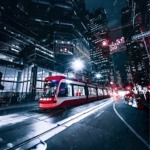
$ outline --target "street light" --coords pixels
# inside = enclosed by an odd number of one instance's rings
[[[112,81],[110,83],[111,85],[114,84]]]
[[[82,72],[81,72],[84,67],[84,64],[82,60],[80,59],[76,59],[72,61],[71,64],[71,68],[75,71],[74,74],[76,79],[80,80],[84,80],[84,76],[83,76]]]
[[[100,78],[103,76],[99,73],[96,73],[95,76],[95,83],[96,81],[99,85],[100,83]]]
[[[97,79],[101,78],[103,76],[101,74],[97,73],[96,76]]]
[[[72,63],[71,65],[73,70],[77,71],[81,71],[84,67],[84,65],[83,61],[79,59],[75,59]]]

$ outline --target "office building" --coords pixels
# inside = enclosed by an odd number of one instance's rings
[[[81,58],[85,63],[85,68],[91,69],[90,62],[89,44],[85,36],[86,29],[79,15],[80,14],[80,10],[74,2],[75,1],[61,0],[32,0],[28,1],[24,0],[20,1],[2,0],[0,6],[0,71],[2,74],[1,85],[4,86],[4,89],[1,88],[1,93],[14,93],[19,92],[19,94],[30,95],[37,95],[41,92],[43,85],[43,81],[45,77],[50,75],[57,74],[65,74],[66,71],[74,71],[70,66],[70,62],[77,58]],[[82,71],[86,74],[86,71]]]
[[[139,84],[143,86],[147,85],[150,81],[149,62],[148,54],[149,44],[149,37],[140,38],[140,34],[149,31],[149,27],[150,25],[148,20],[149,12],[149,3],[144,0],[143,2],[136,0],[138,1],[126,1],[128,2],[128,6],[127,7],[122,9],[122,19],[121,17],[122,25],[123,29],[122,29],[124,37],[125,37],[127,50],[128,59],[129,63],[128,62],[130,68],[129,70],[131,71],[132,79],[133,84]],[[139,35],[139,37],[138,39],[134,39],[135,35],[136,36]]]
[[[105,11],[103,8],[99,8],[93,12],[90,12],[86,15],[88,32],[89,40],[91,45],[90,52],[92,63],[93,70],[94,74],[94,79],[95,77],[95,73],[99,73],[101,76],[98,80],[99,83],[103,85],[104,85],[108,84],[109,80],[110,65],[109,64],[109,57],[108,40],[108,32],[106,15]]]

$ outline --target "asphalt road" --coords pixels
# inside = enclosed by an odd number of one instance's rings
[[[104,150],[148,150],[149,138],[149,112],[146,110],[139,110],[131,106],[127,105],[122,101],[124,100],[119,100],[113,103],[112,103],[106,107],[99,110],[93,114],[89,116],[75,124],[69,127],[65,130],[54,136],[50,139],[46,141],[48,150]]]
[[[114,101],[114,100],[108,98],[103,100],[90,103],[87,104],[69,108],[43,112],[38,108],[36,103],[32,104],[24,105],[12,106],[5,108],[1,108],[0,123],[0,149],[2,150],[9,149],[22,150],[31,148],[33,146],[41,141],[45,141],[48,150],[109,150],[148,150],[149,144],[149,110],[139,110],[130,106],[125,104],[123,100]],[[43,150],[41,147],[37,150]]]

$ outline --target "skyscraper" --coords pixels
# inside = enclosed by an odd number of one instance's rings
[[[91,66],[90,68],[91,60],[90,62],[89,44],[85,36],[86,28],[79,14],[81,10],[79,8],[73,0],[28,0],[30,1],[24,0],[19,1],[17,0],[12,1],[10,0],[1,0],[0,7],[0,69],[0,73],[2,73],[2,80],[1,84],[4,86],[4,90],[1,92],[19,92],[26,95],[30,94],[35,96],[36,93],[40,93],[44,82],[44,78],[50,75],[57,74],[64,74],[66,70],[72,69],[70,66],[69,62],[78,57],[85,61],[85,67],[87,67],[90,73]]]
[[[147,85],[150,80],[149,67],[150,69],[149,63],[148,52],[149,46],[148,48],[149,38],[148,40],[149,37],[134,39],[132,38],[136,35],[140,35],[142,32],[146,32],[149,31],[149,26],[150,26],[148,17],[149,11],[148,6],[149,8],[149,3],[144,0],[145,1],[134,0],[132,1],[130,0],[126,2],[128,2],[128,6],[126,8],[122,9],[122,19],[121,17],[122,23],[123,29],[122,29],[126,42],[129,65],[131,71],[132,77],[132,81],[134,84],[136,83],[144,86]]]
[[[105,10],[102,8],[98,8],[96,11],[92,12],[90,12],[86,15],[88,32],[89,40],[91,45],[90,52],[92,63],[93,68],[93,72],[98,73],[102,76],[98,79],[98,82],[104,85],[105,85],[108,83],[109,79],[109,58],[108,39],[108,32],[106,15]]]

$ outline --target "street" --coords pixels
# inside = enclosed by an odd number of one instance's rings
[[[149,110],[139,110],[130,106],[125,104],[123,99],[114,100],[110,98],[99,101],[65,109],[60,109],[51,111],[42,111],[38,108],[37,104],[33,104],[33,107],[25,106],[26,109],[23,112],[23,107],[18,107],[15,113],[15,108],[9,109],[8,114],[6,108],[3,114],[1,109],[1,115],[0,119],[1,123],[0,130],[0,146],[2,150],[7,149],[30,149],[42,141],[46,144],[47,150],[52,149],[62,149],[69,150],[73,149],[78,150],[82,149],[91,150],[98,149],[96,150],[102,149],[106,150],[109,149],[118,150],[116,149],[128,150],[132,149],[141,150],[145,150],[149,148]]]
[[[144,150],[148,149],[149,135],[149,131],[148,112],[142,111],[126,105],[126,104],[122,103],[122,99],[119,102],[113,103],[93,114],[89,116],[85,119],[75,124],[65,131],[48,140],[47,143],[48,148],[46,149],[63,149],[67,150],[71,149],[82,150],[84,149],[89,150],[99,150],[101,149],[106,150],[111,149],[116,150],[120,149],[125,150]],[[121,118],[119,117],[122,116]]]

